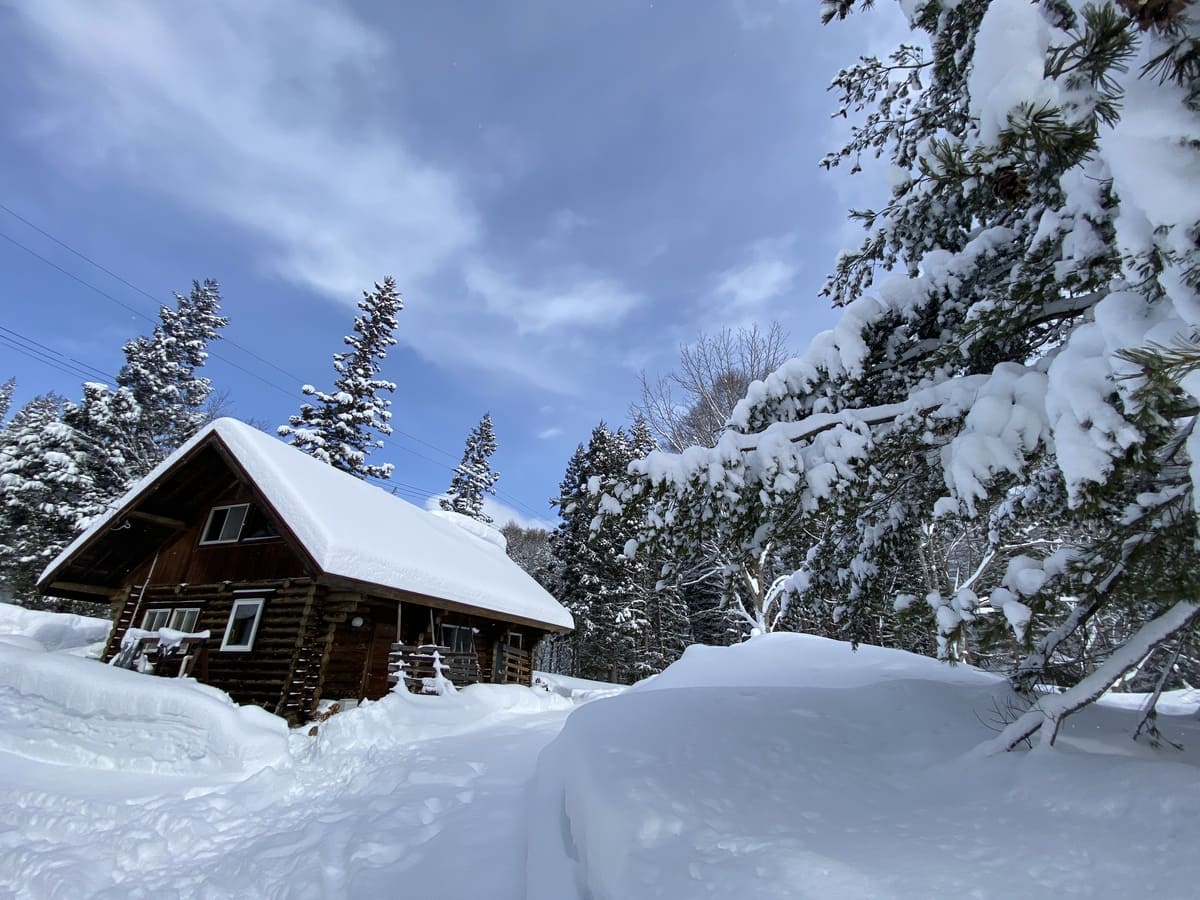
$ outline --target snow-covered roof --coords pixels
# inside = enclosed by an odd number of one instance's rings
[[[281,441],[235,419],[221,418],[209,424],[133,487],[112,511],[96,520],[43,571],[41,581],[131,505],[172,466],[214,434],[237,461],[324,574],[410,592],[560,629],[574,628],[571,614],[505,554],[502,544],[446,517],[435,515],[307,455]]]

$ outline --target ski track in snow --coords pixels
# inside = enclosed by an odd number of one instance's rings
[[[413,895],[506,899],[524,896],[526,787],[541,749],[559,732],[567,710],[504,718],[471,733],[354,754],[301,758],[291,772],[263,771],[242,782],[226,784],[162,777],[132,778],[116,773],[81,773],[0,754],[0,897],[73,898],[320,898]]]

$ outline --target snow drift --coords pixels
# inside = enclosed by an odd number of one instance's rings
[[[54,765],[147,774],[247,776],[268,766],[284,766],[289,763],[286,722],[256,707],[238,707],[223,692],[188,680],[163,679],[116,668],[66,654],[45,652],[0,641],[0,755],[11,754]]]
[[[952,667],[898,651],[848,645],[804,635],[773,634],[730,648],[693,648],[668,671],[615,697],[590,703],[572,713],[559,737],[543,751],[535,778],[527,864],[529,900],[602,900],[710,896],[882,898],[887,897],[1190,896],[1200,872],[1193,845],[1200,823],[1200,782],[1195,778],[1198,754],[1158,753],[1128,740],[1136,717],[1122,710],[1094,708],[1067,722],[1055,749],[978,759],[967,753],[990,736],[1011,697],[1003,681],[967,666]],[[1191,747],[1200,736],[1197,722],[1173,719],[1163,726]]]
[[[45,649],[50,651],[69,650],[87,646],[107,639],[112,624],[109,620],[69,614],[51,613],[27,609],[12,604],[0,603],[0,636],[19,636],[31,639]]]

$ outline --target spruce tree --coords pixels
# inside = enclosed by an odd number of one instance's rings
[[[16,383],[14,378],[9,378],[8,380],[0,384],[0,423],[4,423],[3,422],[8,413]]]
[[[580,445],[570,460],[555,503],[563,521],[551,536],[551,547],[560,567],[561,588],[558,596],[575,618],[575,631],[570,637],[575,675],[626,683],[662,670],[677,658],[691,639],[685,604],[671,584],[657,590],[664,559],[636,549],[632,524],[616,516],[600,516],[604,500],[597,488],[623,474],[631,462],[653,446],[653,438],[643,420],[630,431],[609,429],[603,422],[595,427],[586,446]]]
[[[313,385],[303,385],[302,392],[316,402],[302,404],[300,411],[277,429],[279,435],[304,452],[359,478],[390,478],[393,464],[372,465],[365,461],[370,452],[384,445],[374,434],[391,435],[389,400],[379,395],[380,391],[395,392],[395,383],[378,377],[389,347],[395,345],[396,314],[404,307],[392,277],[387,277],[371,291],[365,291],[358,307],[362,312],[354,319],[354,333],[342,339],[351,350],[333,355],[333,366],[337,377],[331,392],[318,391]]]
[[[33,398],[18,411],[0,434],[0,582],[10,583],[17,598],[33,598],[38,577],[43,569],[75,536],[97,510],[90,475],[90,450],[60,418],[62,398],[50,393]]]
[[[496,494],[495,485],[500,476],[490,468],[490,459],[497,447],[490,413],[486,413],[477,426],[469,433],[461,461],[455,469],[447,494],[440,502],[440,507],[489,524],[494,520],[483,511],[483,502],[486,494]]]
[[[127,341],[123,349],[126,361],[117,376],[115,389],[100,383],[84,383],[82,401],[65,405],[63,418],[95,452],[93,480],[108,501],[117,497],[198,431],[206,419],[205,405],[212,391],[211,381],[197,372],[207,362],[207,345],[218,338],[228,319],[220,314],[220,286],[211,279],[203,283],[195,282],[189,296],[175,294],[175,307],[162,306],[152,334]]]

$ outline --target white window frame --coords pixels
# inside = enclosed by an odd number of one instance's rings
[[[211,545],[236,543],[239,539],[249,513],[249,503],[242,503],[217,506],[212,508],[201,533],[200,545]],[[221,511],[233,510],[239,508],[243,510],[236,534],[230,538],[209,539],[205,537],[209,532],[216,514]],[[222,525],[222,532],[228,520],[228,515]]]
[[[200,607],[182,607],[172,609],[168,622],[167,627],[180,632],[187,633],[194,633],[200,612]],[[187,627],[182,627],[184,623],[180,620],[186,618],[191,613],[191,624]]]
[[[224,651],[248,651],[252,650],[262,618],[266,600],[260,597],[258,598],[241,598],[234,600],[230,615],[225,628],[220,649]],[[244,644],[233,644],[229,643],[232,627],[238,611],[241,606],[252,606],[256,608],[248,639]]]
[[[156,632],[161,628],[167,626],[173,612],[171,608],[158,608],[156,609],[149,609],[144,613],[141,627],[145,631],[152,632]]]

